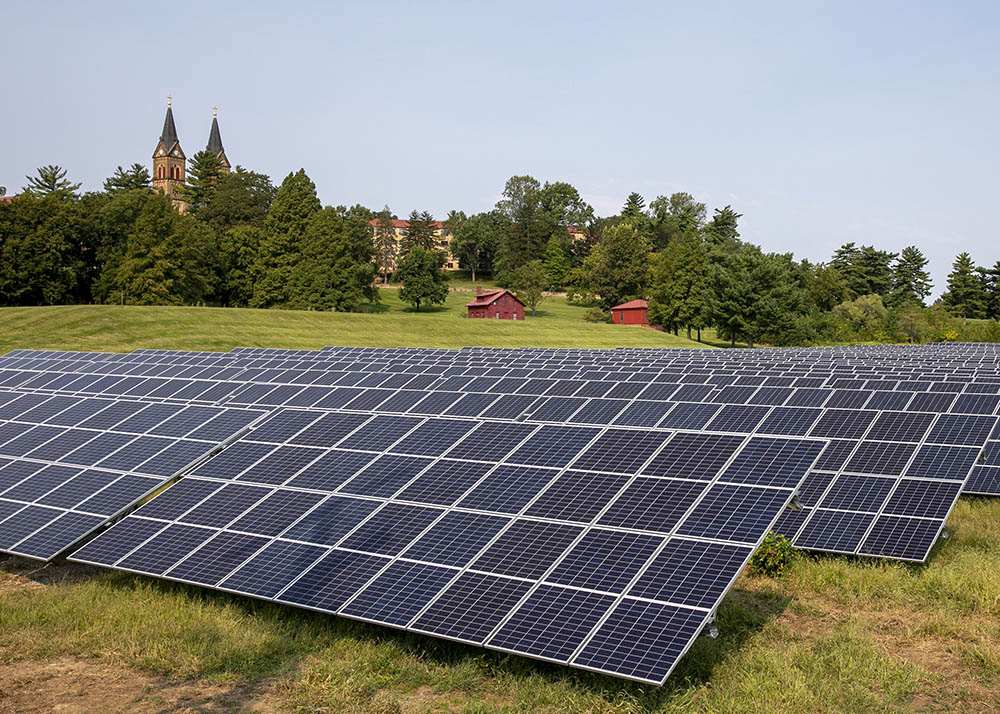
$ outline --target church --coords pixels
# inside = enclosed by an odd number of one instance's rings
[[[187,206],[182,189],[186,179],[186,157],[180,145],[173,116],[171,96],[168,96],[166,114],[162,131],[153,155],[153,187],[168,196],[177,210],[183,214]],[[229,173],[232,168],[223,148],[217,116],[217,108],[213,106],[213,117],[206,150],[220,159],[222,173]]]

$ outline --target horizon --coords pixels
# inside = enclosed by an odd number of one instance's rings
[[[276,184],[301,166],[313,180],[324,204],[388,206],[402,218],[413,209],[430,211],[441,220],[452,208],[474,213],[492,208],[509,176],[529,174],[542,181],[568,181],[603,216],[616,214],[632,190],[646,199],[686,190],[711,211],[728,204],[741,214],[740,237],[771,252],[793,252],[798,260],[827,261],[837,247],[849,241],[895,252],[914,244],[929,258],[935,297],[941,293],[956,253],[968,250],[978,265],[992,266],[1000,257],[987,222],[995,189],[997,49],[992,39],[999,9],[977,1],[953,6],[819,2],[789,7],[774,3],[750,8],[720,4],[679,9],[652,4],[609,8],[580,3],[571,16],[548,4],[485,8],[437,3],[419,8],[390,2],[358,7],[177,4],[168,22],[151,9],[110,3],[8,9],[0,58],[19,70],[8,91],[10,110],[0,117],[5,142],[0,183],[16,194],[39,165],[60,164],[85,190],[98,190],[117,165],[150,164],[170,93],[181,145],[190,158],[207,140],[215,104],[227,154],[234,165],[268,174]]]

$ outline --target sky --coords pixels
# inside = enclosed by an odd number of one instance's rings
[[[150,164],[170,93],[181,145],[189,157],[206,144],[215,104],[229,161],[270,175],[275,182],[304,167],[325,204],[388,206],[401,217],[416,208],[444,217],[450,208],[475,213],[492,208],[509,176],[529,174],[542,181],[568,181],[600,215],[614,215],[632,190],[647,198],[686,190],[711,209],[729,204],[741,214],[741,237],[766,249],[820,261],[848,240],[892,251],[916,244],[929,257],[937,295],[957,253],[966,249],[981,266],[1000,261],[1000,246],[992,213],[998,190],[1000,84],[1000,2],[545,2],[242,2],[205,3],[8,3],[0,21],[0,62],[5,69],[0,118],[0,184],[15,194],[39,165],[60,164],[87,190],[98,190],[117,165]]]

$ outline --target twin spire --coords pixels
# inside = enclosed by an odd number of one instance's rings
[[[170,154],[176,144],[179,149],[179,142],[172,111],[172,95],[167,96],[167,109],[162,132],[159,140],[166,152]],[[221,159],[227,171],[230,167],[227,158],[226,159],[217,117],[217,107],[213,106],[213,118],[208,141],[206,149]]]

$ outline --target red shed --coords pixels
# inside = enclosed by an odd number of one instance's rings
[[[477,286],[477,296],[475,300],[467,303],[468,318],[499,319],[524,320],[524,304],[519,300],[508,290],[499,290],[484,292],[481,286]]]
[[[648,309],[648,305],[646,300],[638,299],[611,308],[613,323],[618,324],[649,326],[647,315]]]

